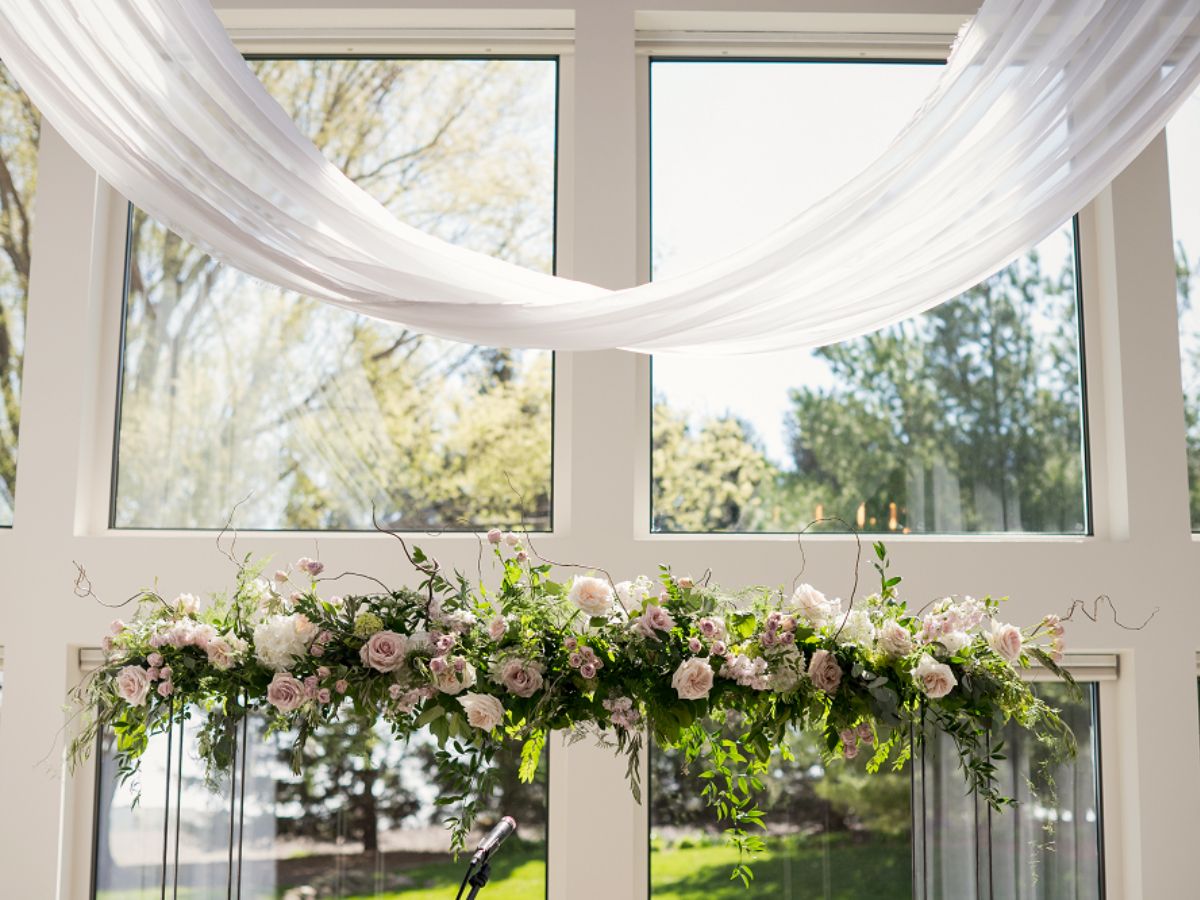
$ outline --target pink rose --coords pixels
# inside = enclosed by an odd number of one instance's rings
[[[501,664],[497,672],[498,681],[511,693],[527,699],[543,686],[542,670],[538,664],[517,658],[510,657]]]
[[[809,667],[809,676],[815,687],[824,692],[831,695],[836,693],[841,681],[843,673],[835,657],[828,650],[820,649],[814,652]]]
[[[595,664],[589,662],[583,664],[580,668],[580,673],[583,678],[588,679],[595,678],[597,669]]]
[[[712,668],[707,660],[699,657],[691,657],[680,664],[673,675],[671,684],[681,699],[688,700],[702,699],[707,697],[713,685],[714,677]]]
[[[1002,624],[993,620],[988,638],[989,646],[1000,656],[1010,663],[1016,662],[1020,657],[1022,651],[1023,641],[1021,631],[1016,626],[1009,624]]]
[[[701,652],[702,646],[701,641],[695,637],[691,637],[688,642],[689,650],[694,654]]]
[[[267,695],[268,702],[282,712],[292,712],[301,706],[305,700],[305,692],[304,685],[297,679],[288,673],[276,673],[268,686]]]
[[[173,684],[168,681],[162,681],[157,688],[157,693],[164,698],[170,696],[173,692]]]
[[[114,636],[121,634],[125,630],[126,626],[122,620],[116,619],[110,625],[110,633]]]
[[[936,699],[946,696],[958,683],[949,666],[938,662],[927,653],[922,655],[912,674],[914,679],[926,695],[932,699]]]
[[[326,666],[319,666],[317,672],[318,677],[323,679],[328,678],[331,673],[330,669]]]
[[[134,706],[143,706],[150,688],[150,680],[145,669],[137,666],[125,666],[118,673],[116,681],[116,692],[127,703]]]
[[[327,704],[331,702],[331,693],[328,688],[323,688],[319,690],[317,699],[320,704]]]
[[[289,579],[289,574],[284,570],[277,570],[274,574],[274,580],[278,583],[286,583]]]
[[[659,640],[656,632],[668,632],[675,627],[675,622],[669,613],[662,607],[654,604],[647,604],[642,614],[631,622],[634,628],[644,636],[655,640]]]
[[[159,671],[161,679],[170,680],[173,674],[173,669],[169,666],[162,666]]]
[[[163,664],[163,658],[161,654],[157,652],[153,652],[147,656],[147,664],[151,667],[161,667]]]
[[[321,574],[325,567],[323,563],[303,556],[296,564],[297,568],[308,573],[311,577],[315,578]]]
[[[360,650],[360,657],[363,664],[381,672],[393,672],[403,665],[407,647],[406,637],[390,631],[378,631],[372,635]]]
[[[698,626],[701,635],[707,639],[712,640],[724,640],[726,633],[725,622],[719,617],[705,617],[700,619]]]
[[[497,642],[503,638],[506,632],[507,625],[503,615],[498,613],[491,621],[488,626],[488,634],[491,640]]]
[[[430,660],[429,665],[430,672],[437,676],[441,674],[447,669],[447,664],[444,658],[440,657],[435,657]]]
[[[340,694],[344,694],[347,692],[349,685],[345,679],[340,679],[335,682],[334,689]]]
[[[712,647],[712,654],[715,656],[723,656],[726,654],[727,650],[726,644],[722,641],[717,640]]]
[[[487,538],[488,542],[494,545],[498,545],[503,540],[503,535],[500,529],[496,528],[492,528],[487,533]]]

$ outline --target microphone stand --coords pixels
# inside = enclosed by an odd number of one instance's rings
[[[474,861],[470,864],[456,895],[456,900],[461,900],[463,892],[467,885],[471,884],[471,890],[466,900],[474,900],[482,888],[488,883],[490,876],[490,860],[485,860],[477,871]]]

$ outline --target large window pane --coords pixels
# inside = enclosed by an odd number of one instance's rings
[[[753,895],[798,900],[825,898],[876,900],[908,900],[912,889],[910,779],[908,773],[867,775],[864,769],[865,758],[825,765],[816,740],[810,735],[796,734],[790,739],[795,761],[779,761],[764,781],[768,851],[754,867]],[[700,797],[704,784],[696,770],[681,775],[679,754],[655,750],[651,755],[651,892],[655,900],[740,900],[747,895],[742,883],[729,878],[738,853],[725,845],[725,837]]]
[[[1035,532],[1080,533],[1088,531],[1074,228],[1068,223],[1028,255],[952,302],[880,332],[827,348],[738,358],[655,357],[653,364],[652,526],[660,532],[794,531],[821,517],[839,517],[861,531],[947,533]],[[883,63],[658,61],[652,64],[652,258],[655,277],[678,274],[737,249],[767,234],[869,164],[911,117],[940,71],[935,65]]]
[[[98,762],[98,809],[94,885],[97,900],[149,900],[160,897],[165,876],[167,895],[192,898],[223,897],[231,884],[234,896],[264,900],[279,898],[386,898],[390,900],[420,900],[453,895],[465,869],[466,857],[454,862],[449,855],[449,834],[440,822],[446,811],[435,806],[438,790],[430,737],[419,737],[406,747],[395,742],[384,729],[362,731],[349,724],[326,730],[309,740],[303,776],[295,776],[290,769],[292,735],[277,734],[264,739],[261,723],[251,719],[235,770],[211,791],[203,783],[202,763],[195,757],[195,723],[151,739],[136,786],[119,782],[106,734]],[[546,851],[546,764],[533,785],[521,784],[515,776],[520,752],[514,750],[499,760],[504,769],[495,795],[480,809],[480,827],[489,827],[504,814],[513,815],[520,824],[517,837],[508,841],[494,859],[489,890],[499,897],[539,898],[545,895]],[[142,796],[136,807],[131,804],[138,787]]]
[[[964,779],[949,739],[933,739],[904,772],[865,773],[865,755],[853,761],[823,762],[817,742],[811,736],[793,735],[794,762],[779,762],[764,780],[768,851],[755,866],[754,891],[786,900],[1071,900],[1097,900],[1104,895],[1099,794],[1098,704],[1096,685],[1085,685],[1078,699],[1059,683],[1038,684],[1040,696],[1059,709],[1078,740],[1078,757],[1052,766],[1053,791],[1041,773],[1048,751],[1013,725],[999,729],[995,740],[1003,740],[1005,760],[998,763],[1003,792],[1019,801],[1015,808],[996,815],[964,791]],[[745,895],[740,883],[729,881],[729,872],[736,857],[699,798],[704,783],[695,772],[680,774],[678,755],[656,750],[651,755],[651,883],[654,900],[734,900]]]
[[[448,529],[520,522],[550,528],[552,360],[550,353],[481,348],[431,338],[263,285],[220,265],[135,209],[130,222],[118,458],[113,522],[116,527],[220,528],[242,498],[234,524],[248,529],[369,529],[374,503],[382,520],[393,527]],[[287,59],[254,62],[261,80],[328,157],[405,221],[451,241],[547,272],[553,268],[557,64],[552,60]]]
[[[26,303],[30,271],[33,206],[37,172],[37,152],[40,129],[40,116],[5,67],[0,65],[0,230],[0,527],[12,525],[15,492],[20,409],[22,364],[24,352]]]
[[[1178,308],[1186,425],[1191,521],[1193,531],[1200,531],[1200,302],[1200,296],[1196,292],[1200,284],[1200,92],[1187,99],[1169,123],[1167,133],[1173,233],[1175,242]]]

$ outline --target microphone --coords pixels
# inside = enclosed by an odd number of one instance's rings
[[[471,865],[476,866],[485,864],[499,847],[503,841],[516,831],[516,821],[510,816],[504,816],[481,841],[471,860]]]

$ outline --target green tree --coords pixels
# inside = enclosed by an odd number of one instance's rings
[[[1036,251],[954,300],[924,315],[858,339],[817,350],[835,376],[834,388],[801,387],[792,391],[793,408],[788,424],[795,470],[788,476],[832,512],[870,531],[904,530],[956,532],[1028,530],[1074,532],[1084,529],[1078,360],[1073,266],[1050,278],[1043,274]]]
[[[0,64],[0,119],[5,123],[0,135],[0,524],[11,520],[15,492],[26,307],[30,273],[33,203],[37,180],[37,153],[40,134],[40,115],[5,67]]]
[[[776,470],[767,459],[749,424],[731,416],[709,419],[693,426],[686,415],[674,412],[661,400],[654,405],[652,461],[655,529],[680,532],[736,531],[755,530],[762,522],[770,522],[773,510],[772,489],[777,477]]]
[[[235,524],[245,527],[369,528],[373,503],[389,524],[428,529],[498,521],[545,523],[549,513],[551,367],[549,354],[494,350],[438,340],[258,284],[219,264],[137,211],[132,220],[117,512],[118,524],[217,527],[244,496]],[[268,89],[330,160],[406,222],[447,239],[536,269],[551,268],[553,193],[553,85],[546,66],[504,60],[261,60],[253,65]]]

